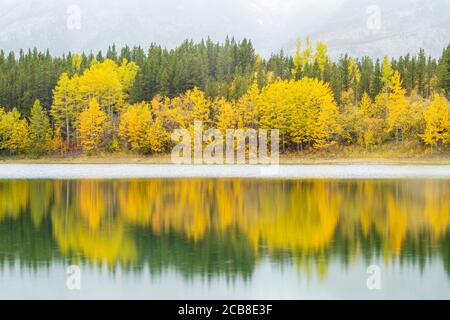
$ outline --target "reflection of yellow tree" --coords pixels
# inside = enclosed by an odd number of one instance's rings
[[[250,221],[245,221],[247,216],[238,216],[238,225],[242,227],[243,231],[249,234],[252,241],[259,241],[271,250],[283,249],[308,251],[309,250],[316,251],[324,248],[332,240],[338,219],[340,198],[338,194],[333,194],[333,188],[329,188],[328,182],[321,180],[310,182],[294,182],[287,193],[281,188],[276,188],[270,192],[270,196],[265,192],[261,192],[257,198],[260,200],[257,218]]]
[[[149,224],[155,232],[166,232],[170,230],[181,232],[195,240],[201,239],[207,230],[223,231],[231,227],[238,228],[248,236],[257,247],[260,242],[273,249],[319,249],[324,247],[332,238],[337,221],[339,198],[332,194],[332,191],[324,181],[317,181],[306,186],[301,183],[296,184],[289,193],[285,193],[278,182],[274,185],[250,181],[221,181],[192,179],[187,181],[153,181],[135,180],[120,184],[118,193],[120,212],[130,222],[145,225]],[[283,201],[272,201],[274,197]]]
[[[30,184],[30,188],[27,188],[32,190],[29,194],[29,202],[30,210],[33,222],[35,226],[39,226],[47,213],[51,205],[51,197],[48,195],[51,195],[53,190],[53,181],[46,181],[42,182],[35,182],[34,184]]]
[[[24,180],[15,180],[10,182],[8,181],[4,181],[0,182],[0,221],[7,217],[18,217],[26,208],[28,204],[29,190],[29,182]]]
[[[426,200],[425,205],[424,213],[430,224],[434,235],[436,239],[437,239],[444,235],[449,226],[450,222],[450,211],[449,188],[447,183],[437,186],[429,182],[425,183],[425,188],[424,195]],[[440,188],[438,192],[436,192],[436,188]]]
[[[135,246],[132,240],[128,238],[123,221],[115,221],[106,228],[95,232],[91,232],[82,221],[78,219],[76,214],[69,214],[68,216],[53,214],[52,219],[54,236],[63,254],[72,254],[76,256],[81,255],[86,257],[93,262],[106,262],[109,266],[119,262],[126,263],[130,263],[136,259],[137,254]]]
[[[109,215],[104,215],[104,208],[106,204],[100,202],[113,200],[114,193],[109,193],[109,198],[101,196],[101,188],[105,184],[98,181],[86,181],[83,180],[75,182],[55,182],[54,203],[51,213],[52,217],[53,234],[63,254],[72,254],[76,256],[81,255],[87,257],[90,261],[97,262],[105,262],[109,265],[119,262],[128,263],[133,261],[137,255],[135,246],[133,242],[125,231],[125,225],[122,220]],[[100,219],[103,227],[100,229]]]
[[[97,230],[99,226],[102,217],[105,212],[105,206],[108,202],[106,201],[110,199],[103,199],[102,184],[100,184],[96,181],[88,180],[81,180],[77,186],[77,197],[80,213],[88,222],[89,226],[92,230]]]
[[[392,194],[389,194],[387,203],[388,215],[387,225],[388,238],[390,241],[392,248],[397,255],[400,254],[403,242],[406,236],[407,228],[407,207],[398,202],[393,198]]]
[[[169,181],[149,180],[151,181],[137,180],[132,180],[120,184],[118,192],[120,215],[130,222],[145,226],[149,224],[154,232],[166,232],[170,230],[180,232],[193,239],[197,239],[201,238],[210,222],[209,217],[210,203],[208,203],[210,186],[211,182],[207,182],[203,183],[199,180],[190,180],[184,183],[174,183]]]

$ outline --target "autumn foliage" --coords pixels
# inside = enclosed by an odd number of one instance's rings
[[[351,58],[347,59],[345,73],[348,78],[336,97],[336,88],[326,78],[330,61],[325,44],[319,42],[314,50],[308,41],[304,49],[299,42],[293,60],[290,79],[283,79],[270,73],[263,74],[255,72],[247,89],[234,97],[217,95],[212,96],[195,86],[174,97],[158,94],[138,103],[133,103],[130,96],[140,69],[135,62],[124,59],[119,64],[111,59],[93,60],[88,68],[82,69],[83,57],[73,54],[71,72],[61,74],[52,93],[52,102],[48,110],[36,99],[26,119],[16,108],[9,110],[0,107],[0,150],[7,154],[27,153],[40,154],[78,152],[90,153],[127,151],[143,154],[168,153],[173,145],[170,136],[173,130],[180,128],[192,129],[194,121],[201,120],[205,129],[216,128],[223,132],[227,129],[279,129],[281,151],[322,150],[338,145],[357,145],[369,149],[390,141],[400,144],[406,141],[416,141],[434,147],[448,146],[450,140],[449,103],[444,92],[437,85],[428,87],[429,99],[415,90],[406,91],[401,74],[386,57],[379,69],[379,93],[374,96],[371,90],[360,92],[364,77],[361,63]],[[309,67],[315,70],[317,77],[307,76]],[[260,81],[263,75],[263,86]]]

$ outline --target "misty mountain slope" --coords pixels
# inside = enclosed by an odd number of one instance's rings
[[[43,50],[47,48],[58,54],[68,51],[94,51],[107,48],[111,43],[148,46],[152,41],[171,48],[187,38],[197,40],[210,36],[213,40],[223,41],[228,34],[239,39],[246,37],[252,40],[258,52],[266,56],[283,48],[288,52],[293,52],[296,39],[310,36],[314,40],[323,40],[329,44],[333,56],[346,52],[355,55],[381,56],[385,54],[396,55],[417,51],[421,46],[437,57],[450,40],[450,20],[447,15],[450,10],[450,0],[396,1],[324,0],[320,1],[272,0],[231,0],[227,1],[187,0],[146,1],[136,0],[121,1],[91,0],[48,0],[44,1],[30,0],[0,0],[0,48],[7,51],[33,47]],[[367,28],[368,13],[367,8],[375,3],[380,9],[380,30],[371,30]],[[73,4],[79,15],[80,29],[67,27],[74,18]]]
[[[421,48],[425,48],[427,52],[437,57],[442,53],[442,49],[450,42],[450,20],[448,16],[450,9],[450,0],[437,1],[431,0],[403,0],[397,1],[383,0],[379,1],[367,0],[353,0],[347,2],[335,11],[326,24],[320,25],[311,35],[328,43],[334,53],[348,52],[350,54],[358,56],[366,55],[375,56],[392,55],[396,56],[410,52],[415,53]],[[370,28],[371,24],[369,20],[379,7],[379,28]]]

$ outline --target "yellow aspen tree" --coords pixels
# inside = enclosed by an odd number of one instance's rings
[[[360,108],[362,116],[366,118],[370,118],[373,117],[372,102],[367,92],[364,92],[360,103]]]
[[[108,116],[104,134],[109,149],[117,149],[117,136],[118,132],[117,123],[118,116],[122,109],[129,95],[129,91],[133,85],[139,67],[133,62],[128,62],[125,58],[119,66],[112,59],[107,59],[102,62],[93,61],[90,66],[79,78],[79,108],[83,109],[87,107],[90,100],[95,98],[99,104],[101,110],[105,112]]]
[[[388,91],[391,81],[393,74],[394,73],[388,56],[385,56],[383,60],[381,74],[382,72],[382,75],[381,80],[384,86],[385,90],[385,92],[389,92]]]
[[[361,98],[360,107],[360,113],[361,119],[360,124],[358,128],[358,140],[360,144],[367,148],[373,144],[374,144],[374,131],[371,125],[373,119],[372,102],[366,91]]]
[[[13,118],[14,118],[13,130],[10,143],[9,149],[15,151],[22,152],[26,151],[28,146],[29,134],[29,129],[28,124],[26,120],[20,118],[20,113],[15,109],[12,110],[16,112]]]
[[[28,124],[26,120],[22,118],[20,112],[15,108],[9,112],[4,112],[2,108],[0,108],[0,149],[7,150],[12,153],[21,152],[25,151],[28,146],[29,132]]]
[[[347,91],[343,91],[340,98],[341,102],[340,109],[341,107],[340,121],[340,125],[342,129],[341,133],[341,137],[343,141],[348,144],[356,142],[359,136],[358,133],[358,128],[360,127],[360,123],[361,119],[360,110],[355,102],[355,95],[353,89],[349,88]]]
[[[361,119],[359,123],[358,134],[358,140],[359,144],[363,146],[367,149],[369,149],[373,146],[381,143],[383,138],[384,132],[384,119],[382,116],[386,113],[382,110],[379,110],[378,103],[380,102],[372,102],[368,94],[365,91],[361,99],[360,108],[360,115]]]
[[[262,91],[256,107],[259,113],[259,124],[261,129],[278,129],[280,134],[281,144],[284,148],[289,139],[289,132],[291,125],[288,120],[289,116],[289,110],[298,107],[300,107],[292,97],[294,89],[295,83],[294,81],[280,80],[281,81],[276,81],[266,86]]]
[[[402,87],[402,83],[399,71],[395,71],[389,86],[390,90],[387,106],[388,112],[388,119],[389,131],[394,131],[397,143],[405,125],[405,115],[407,111],[408,105],[408,101],[406,97],[405,98],[406,90]]]
[[[306,64],[311,63],[311,61],[313,57],[313,51],[311,42],[309,37],[307,37],[306,40],[305,48],[301,54],[303,63],[302,65],[303,69],[303,72],[306,65]]]
[[[6,113],[3,107],[0,107],[0,150],[5,149],[6,131],[8,127],[6,126],[6,122],[4,118]]]
[[[96,150],[99,148],[104,130],[104,124],[107,118],[107,116],[105,112],[101,110],[99,105],[96,99],[92,99],[89,104],[88,108],[80,114],[79,119],[79,130],[81,143],[83,150],[88,152]]]
[[[332,115],[331,109],[337,106],[334,100],[332,92],[328,85],[319,80],[305,77],[298,81],[277,81],[265,87],[262,91],[258,100],[257,106],[260,128],[267,129],[279,129],[282,147],[293,143],[297,144],[297,148],[302,148],[304,144],[313,144],[318,137],[317,126],[317,120],[322,109]],[[333,117],[330,121],[334,121]]]
[[[319,67],[321,77],[323,77],[325,66],[329,60],[328,53],[328,46],[323,42],[318,41],[316,44],[316,50],[314,56],[314,60],[317,64]]]
[[[295,51],[293,57],[293,61],[294,67],[291,71],[291,72],[294,77],[295,78],[299,73],[299,71],[301,71],[303,63],[304,63],[303,60],[301,49],[301,40],[299,39],[298,38],[296,42]]]
[[[95,98],[101,109],[107,113],[112,118],[113,113],[122,107],[124,98],[123,88],[117,65],[114,61],[107,59],[101,63],[94,60],[89,67],[79,78],[79,92],[81,96],[81,105],[87,107],[91,100]]]
[[[130,62],[126,59],[123,59],[121,64],[117,69],[119,80],[122,86],[123,101],[124,100],[128,99],[129,92],[133,85],[139,68],[134,62]]]
[[[125,140],[130,150],[134,151],[147,152],[149,148],[148,132],[152,123],[152,112],[149,105],[144,102],[132,105],[125,108],[121,114],[119,126],[119,136],[124,140]]]
[[[187,129],[191,125],[193,120],[191,112],[188,110],[186,108],[181,97],[176,97],[172,99],[166,98],[164,101],[164,112],[158,114],[163,117],[165,126],[172,129],[183,128]]]
[[[339,113],[337,105],[331,97],[324,100],[320,107],[320,111],[317,119],[313,134],[314,138],[314,148],[319,149],[326,148],[336,143],[336,141],[333,136],[339,134],[340,130],[340,126],[338,122]]]
[[[306,40],[305,48],[303,51],[302,48],[301,41],[298,39],[296,43],[296,47],[295,52],[293,58],[294,69],[292,71],[293,76],[294,74],[294,78],[296,78],[301,74],[299,73],[304,72],[306,65],[311,62],[311,61],[313,57],[313,52],[311,42],[309,38],[309,36]]]
[[[244,95],[236,102],[237,124],[238,128],[256,128],[259,119],[258,118],[257,101],[259,97],[259,89],[255,80],[250,87]]]
[[[185,123],[188,123],[185,119],[187,113],[182,111],[180,98],[171,99],[167,97],[156,96],[152,99],[151,104],[151,108],[156,118],[160,119],[167,131],[171,132],[176,129],[185,128]]]
[[[403,133],[404,137],[412,139],[421,138],[421,134],[424,132],[425,128],[424,112],[427,108],[429,106],[430,100],[424,98],[417,93],[417,90],[412,90],[411,94],[408,97],[408,106],[405,111],[402,117],[403,121]]]
[[[76,53],[72,55],[71,66],[72,66],[72,70],[73,74],[77,74],[79,73],[81,69],[81,65],[83,61],[83,57],[80,55]]]
[[[65,150],[64,151],[65,145],[63,140],[61,137],[61,129],[60,127],[56,127],[53,129],[52,138],[52,139],[50,143],[50,151],[55,151],[53,152],[59,151],[61,154],[62,155]]]
[[[422,136],[424,142],[432,146],[436,146],[440,140],[443,143],[448,143],[450,140],[450,105],[447,99],[435,93],[433,100],[428,108],[424,112],[424,116],[426,124],[425,130]]]
[[[205,95],[203,91],[196,87],[191,90],[189,90],[185,93],[182,99],[182,107],[188,115],[188,126],[193,126],[194,121],[203,121],[204,127],[208,127],[211,123],[210,114],[211,101],[205,97]]]
[[[61,128],[64,128],[67,148],[70,148],[71,138],[73,134],[72,129],[76,127],[77,111],[77,98],[78,88],[76,80],[70,79],[67,73],[63,73],[60,77],[54,90],[53,91],[53,101],[50,113],[55,121],[55,125]]]
[[[358,88],[360,80],[360,73],[359,68],[354,59],[350,58],[348,62],[348,72],[349,76],[350,86],[353,91],[353,102],[356,103],[357,101]]]
[[[215,106],[216,104],[218,109],[217,111],[218,113],[216,126],[221,132],[225,134],[227,129],[235,129],[237,124],[236,114],[234,109],[232,103],[226,100],[222,96],[222,98],[216,100]]]
[[[156,153],[160,153],[165,151],[169,140],[169,135],[165,129],[160,119],[155,119],[150,126],[147,132],[147,137],[150,149],[151,152]]]

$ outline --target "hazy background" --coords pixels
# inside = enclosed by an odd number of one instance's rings
[[[410,52],[415,53],[422,46],[428,54],[439,57],[443,49],[450,41],[450,0],[265,0],[146,0],[129,0],[125,1],[107,0],[0,0],[0,48],[7,51],[33,47],[50,50],[57,54],[68,51],[94,51],[107,48],[112,42],[119,46],[124,44],[146,46],[153,41],[171,49],[187,38],[197,40],[210,36],[214,41],[223,41],[227,35],[240,39],[246,37],[252,40],[257,52],[265,56],[283,49],[289,53],[294,51],[295,39],[309,36],[314,40],[323,40],[329,44],[332,57],[347,52],[356,56],[369,55],[375,57],[387,54],[396,56]]]

